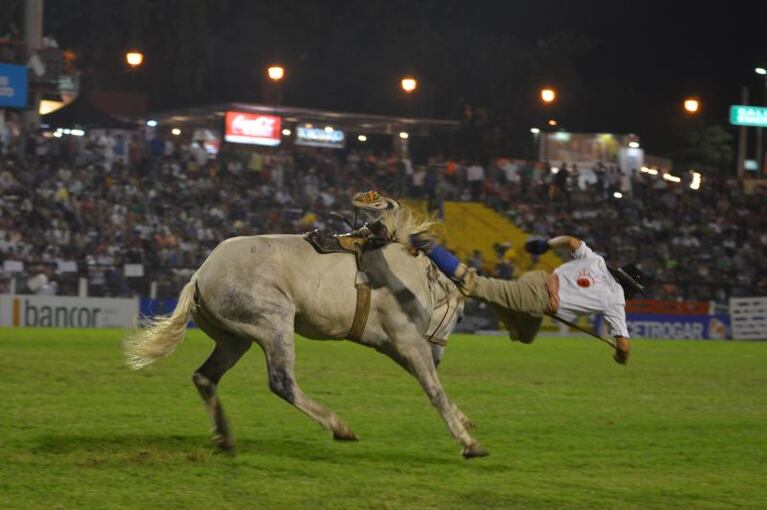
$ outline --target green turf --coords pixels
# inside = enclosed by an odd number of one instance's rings
[[[262,354],[255,347],[223,380],[220,393],[238,439],[238,457],[212,455],[207,418],[191,382],[191,374],[211,350],[211,342],[195,330],[174,355],[141,375],[124,368],[119,347],[120,331],[96,330],[0,330],[0,384],[4,404],[0,419],[0,509],[195,509],[502,508],[767,508],[767,369],[767,343],[683,341],[635,341],[631,364],[624,368],[613,363],[608,348],[590,339],[539,338],[534,345],[513,344],[500,337],[453,336],[440,373],[449,395],[478,426],[474,433],[492,456],[466,461],[414,380],[388,359],[356,344],[298,341],[297,376],[305,392],[337,411],[361,438],[358,443],[337,443],[316,424],[268,391]]]

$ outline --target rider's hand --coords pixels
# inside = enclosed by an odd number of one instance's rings
[[[410,235],[410,245],[414,248],[423,251],[427,253],[432,250],[436,243],[435,239],[427,232],[421,232]]]
[[[614,356],[614,360],[618,363],[624,365],[627,363],[630,353],[630,342],[628,338],[624,337],[616,337],[616,348]]]
[[[534,255],[540,255],[548,251],[550,247],[547,240],[541,239],[531,239],[526,242],[524,246],[526,251]]]

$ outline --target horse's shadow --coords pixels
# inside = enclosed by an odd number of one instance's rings
[[[205,462],[215,458],[225,459],[233,456],[219,452],[211,445],[210,438],[200,435],[160,435],[128,434],[104,436],[50,434],[40,436],[30,449],[35,454],[59,455],[78,454],[87,457],[98,457],[100,462],[108,462],[111,457],[115,459],[132,459],[139,463],[164,460],[183,459],[194,462]],[[372,450],[353,443],[339,442],[302,441],[295,439],[274,439],[262,440],[245,438],[237,441],[237,451],[240,456],[255,456],[287,458],[308,462],[354,464],[361,463],[400,464],[407,461],[416,464],[444,465],[460,462],[454,452],[428,453],[421,450],[411,450],[403,445],[400,449]]]

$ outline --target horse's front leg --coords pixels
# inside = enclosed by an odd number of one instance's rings
[[[394,344],[395,351],[387,354],[409,371],[419,382],[432,403],[436,407],[454,438],[463,446],[463,456],[467,458],[482,457],[490,454],[468,433],[468,428],[471,424],[467,417],[450,401],[439,380],[432,358],[429,346],[419,338],[419,341]]]

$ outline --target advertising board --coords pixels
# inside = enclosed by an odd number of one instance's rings
[[[343,131],[329,127],[320,128],[309,125],[305,125],[296,127],[296,133],[295,144],[302,145],[333,148],[344,148],[345,136]]]
[[[735,125],[744,126],[767,127],[767,107],[762,107],[742,105],[732,105],[730,108],[730,124]]]
[[[605,133],[573,133],[560,131],[560,132],[542,134],[540,149],[540,156],[542,161],[549,161],[553,163],[566,162],[570,164],[576,163],[581,167],[590,167],[598,163],[610,165],[619,163],[620,149],[628,145],[628,136]]]
[[[743,298],[730,298],[729,309],[732,325],[733,338],[738,339],[767,339],[767,297],[747,297]]]
[[[231,111],[227,111],[225,117],[225,131],[224,140],[228,142],[259,145],[270,146],[278,146],[281,142],[281,117],[273,115],[256,114],[252,113]]]
[[[126,299],[110,298],[90,298],[24,295],[0,295],[0,327],[54,327],[69,328],[132,327],[138,312],[138,300],[130,298]]]
[[[627,313],[627,325],[630,338],[676,339],[728,339],[729,325],[729,318],[726,314],[706,315],[647,314]],[[598,317],[595,322],[595,331],[602,331],[602,318]]]
[[[27,106],[28,84],[28,70],[26,66],[7,64],[0,64],[0,107],[19,108],[23,108]]]
[[[179,302],[176,298],[164,298],[160,299],[148,298],[141,298],[139,302],[139,312],[141,320],[150,319],[163,315],[168,315],[172,313]],[[197,327],[192,320],[187,323],[187,327]]]

